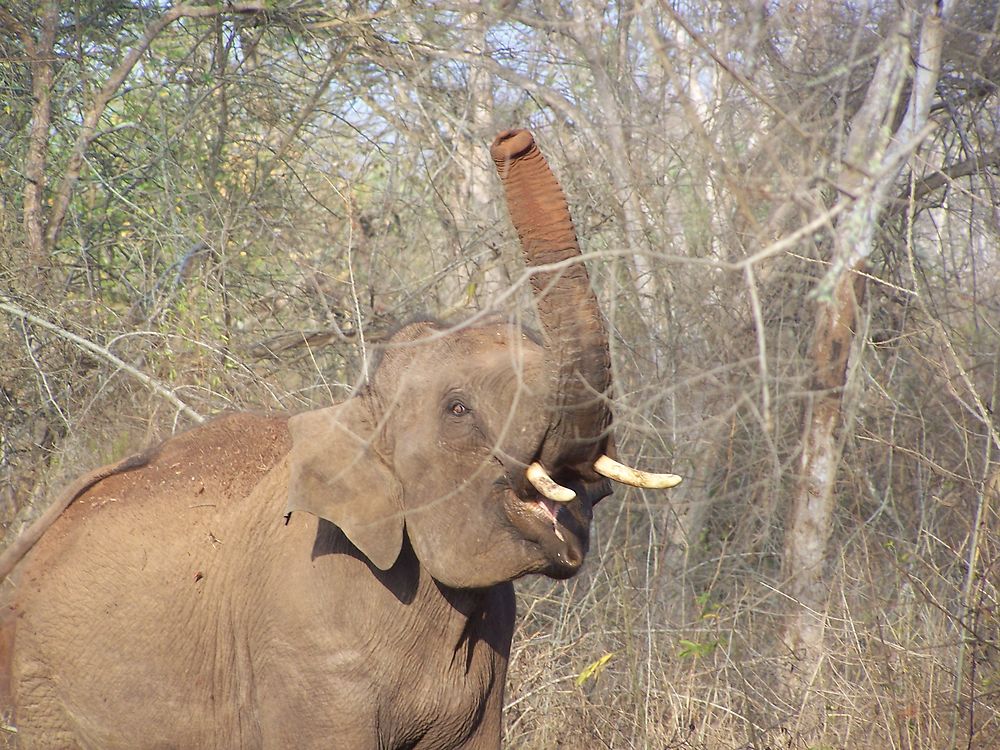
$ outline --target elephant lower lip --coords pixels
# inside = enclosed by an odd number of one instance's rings
[[[538,545],[548,560],[548,565],[536,571],[554,578],[562,579],[571,576],[578,570],[584,559],[587,547],[587,523],[589,519],[589,508],[578,507],[579,499],[565,505],[536,496],[522,497],[508,487],[504,504],[508,519],[526,541]]]

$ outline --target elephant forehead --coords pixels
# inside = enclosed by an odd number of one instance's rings
[[[492,324],[454,329],[441,338],[444,346],[457,351],[488,356],[500,351],[522,351],[540,355],[542,348],[534,336],[525,330],[510,324]]]
[[[541,358],[508,351],[498,351],[487,354],[479,352],[473,357],[460,358],[453,365],[437,368],[433,377],[433,388],[442,398],[451,393],[464,398],[469,406],[480,408],[486,403],[501,405],[514,399],[533,400],[544,398],[546,381],[542,376],[543,370]]]
[[[457,330],[428,341],[426,345],[415,347],[412,358],[401,379],[429,384],[432,380],[455,381],[454,386],[492,378],[523,377],[531,380],[539,375],[543,366],[543,352],[541,347],[526,335],[511,327],[497,328],[485,329],[476,328]]]
[[[375,362],[374,378],[391,377],[415,366],[425,366],[427,359],[432,359],[442,366],[452,365],[458,357],[469,357],[488,356],[499,348],[503,349],[533,351],[540,356],[542,351],[541,343],[535,334],[512,324],[491,322],[479,325],[449,327],[427,321],[423,321],[403,327],[384,343],[382,349]]]

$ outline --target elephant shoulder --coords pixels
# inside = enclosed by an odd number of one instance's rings
[[[245,495],[291,448],[287,414],[268,415],[245,412],[235,412],[219,416],[204,424],[167,440],[151,452],[147,465],[134,476],[145,480],[154,486],[158,485],[193,482],[199,486],[212,486],[219,492],[229,495]]]
[[[188,498],[202,496],[215,499],[248,495],[253,488],[289,451],[291,444],[286,415],[262,415],[244,412],[223,415],[188,431],[174,436],[147,453],[142,466],[133,470],[109,475],[90,487],[75,504],[84,512],[89,508],[103,507],[109,500],[126,504],[141,503],[166,496]]]

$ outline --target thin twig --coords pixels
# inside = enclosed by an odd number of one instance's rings
[[[770,393],[766,344],[766,332],[762,310],[757,290],[757,284],[751,264],[744,267],[746,284],[748,289],[756,333],[758,353],[758,364],[761,383],[762,411],[765,431],[770,434],[773,430],[770,402]]]

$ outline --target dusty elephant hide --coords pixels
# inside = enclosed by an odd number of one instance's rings
[[[26,719],[18,728],[26,747],[142,748],[287,747],[390,748],[496,747],[514,608],[511,584],[470,591],[445,590],[425,573],[406,544],[399,563],[387,572],[374,568],[332,524],[302,513],[283,520],[289,444],[287,419],[234,414],[164,444],[144,467],[104,479],[76,500],[31,552],[29,571],[16,583],[20,601],[6,612],[5,629],[17,621],[19,702]]]

